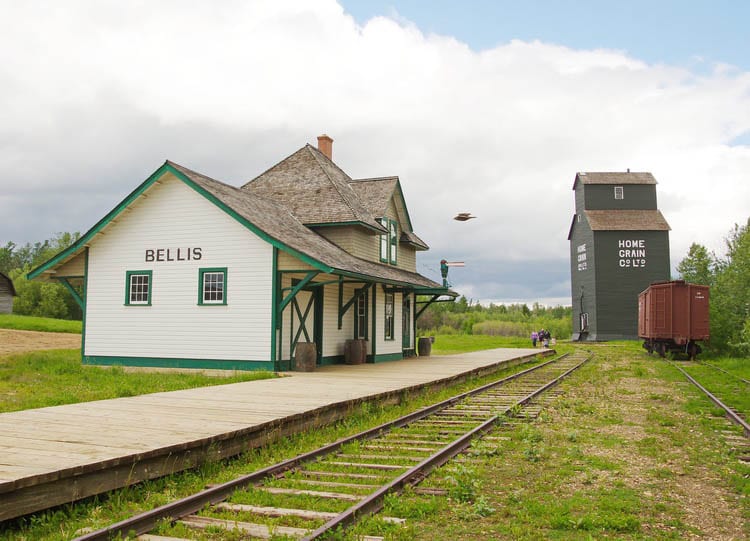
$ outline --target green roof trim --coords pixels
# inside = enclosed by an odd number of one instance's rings
[[[325,227],[348,226],[360,226],[377,233],[381,233],[382,231],[364,222],[360,221],[345,221],[343,222],[336,222],[314,223],[304,223],[303,225],[310,228],[315,227]]]
[[[27,274],[27,279],[31,280],[73,255],[86,245],[121,213],[164,176],[165,174],[170,173],[214,204],[263,240],[316,268],[327,273],[333,272],[332,268],[302,253],[287,246],[258,228],[248,220],[229,207],[208,191],[196,183],[169,163],[167,161],[161,166],[105,216],[101,219],[72,245]]]
[[[316,268],[323,272],[330,273],[333,269],[309,256],[291,248],[258,228],[248,220],[239,214],[233,209],[224,203],[215,196],[197,184],[184,174],[166,162],[163,167],[167,167],[171,173],[209,200],[263,240]]]

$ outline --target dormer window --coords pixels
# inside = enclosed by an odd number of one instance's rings
[[[624,198],[624,191],[623,186],[615,186],[614,189],[614,196],[615,200],[623,200]]]
[[[398,237],[398,225],[396,221],[388,218],[382,218],[378,220],[388,232],[380,235],[380,261],[384,263],[389,263],[393,265],[397,265]]]
[[[389,226],[390,257],[390,263],[394,265],[397,264],[397,250],[398,246],[397,225],[395,221],[390,221]]]

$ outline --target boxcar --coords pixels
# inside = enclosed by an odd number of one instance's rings
[[[664,357],[668,351],[685,354],[692,360],[702,350],[697,342],[709,339],[709,287],[704,285],[691,284],[681,280],[664,282],[655,282],[639,295],[638,310],[638,327],[639,337],[645,340],[643,346],[649,353],[655,352]]]

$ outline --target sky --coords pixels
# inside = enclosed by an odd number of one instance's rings
[[[657,179],[658,206],[670,224],[671,264],[675,267],[694,241],[723,256],[724,239],[735,223],[745,224],[750,213],[750,3],[739,1],[448,1],[260,0],[188,1],[0,1],[0,244],[37,242],[62,231],[86,231],[167,159],[238,187],[325,132],[334,139],[333,160],[353,178],[399,175],[415,231],[432,249],[418,255],[418,271],[439,281],[439,260],[464,261],[466,267],[450,269],[452,288],[474,301],[570,304],[569,228],[574,211],[572,185],[577,171],[650,171]],[[478,218],[461,224],[451,217],[466,210]]]

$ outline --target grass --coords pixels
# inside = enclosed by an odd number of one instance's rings
[[[524,365],[501,372],[497,375],[480,378],[439,392],[405,394],[400,405],[385,407],[364,403],[345,419],[333,425],[286,437],[272,445],[247,451],[237,458],[205,464],[198,468],[167,477],[116,490],[105,496],[93,497],[79,503],[66,505],[30,516],[0,524],[0,539],[24,541],[32,539],[54,541],[72,539],[81,528],[98,528],[145,510],[164,504],[202,489],[207,485],[226,482],[241,474],[256,470],[382,423],[476,386],[523,369],[530,365]],[[180,527],[163,524],[158,531],[161,535],[179,536],[184,534]],[[292,497],[275,495],[266,502],[281,507],[283,502],[288,502]],[[411,539],[409,528],[398,532],[392,539]],[[320,510],[338,508],[333,500],[321,501]],[[234,503],[246,502],[247,498],[241,491],[231,498]],[[297,503],[309,506],[311,498],[296,498]],[[445,507],[444,500],[423,507]],[[325,469],[323,463],[315,469]]]
[[[75,333],[81,334],[82,330],[82,321],[66,320],[10,314],[0,314],[0,328],[19,330],[42,331],[48,332]]]
[[[663,361],[648,358],[635,342],[575,346],[592,348],[596,353],[595,360],[562,384],[566,392],[546,407],[541,417],[530,423],[508,423],[495,433],[496,454],[473,453],[464,466],[473,473],[460,480],[460,491],[442,507],[436,507],[429,496],[406,494],[393,503],[393,513],[409,517],[414,540],[438,539],[621,539],[748,538],[750,468],[740,463],[723,439],[716,436],[729,427],[723,418],[712,415],[711,405],[675,374],[675,370]],[[424,483],[456,492],[456,469],[449,464]]]
[[[374,518],[341,539],[382,532],[388,540],[575,539],[672,540],[691,538],[734,539],[750,538],[750,467],[740,463],[720,434],[730,425],[666,362],[646,355],[637,343],[622,343],[564,346],[593,348],[597,357],[562,384],[562,394],[546,405],[540,417],[532,422],[508,422],[469,452],[435,472],[422,485],[447,489],[451,497],[426,496],[407,489],[402,495],[387,497],[385,514],[409,518],[405,528],[385,527]],[[81,527],[99,526],[169,501],[210,484],[225,482],[241,472],[251,471],[374,425],[468,388],[464,385],[436,393],[407,395],[400,406],[378,407],[365,403],[342,423],[289,437],[273,445],[247,452],[241,457],[132,487],[0,526],[0,539],[68,539]],[[188,535],[178,527],[166,524],[158,531],[163,535]],[[269,497],[269,506],[290,500]],[[310,498],[302,498],[295,503],[310,505]],[[242,493],[232,499],[243,501]]]
[[[445,355],[463,353],[498,348],[532,348],[531,340],[523,337],[510,337],[486,335],[457,335],[435,335],[435,341],[432,346],[432,353],[436,355]],[[560,347],[555,347],[559,351]]]
[[[71,350],[47,350],[0,357],[0,412],[5,412],[105,399],[132,396],[150,393],[271,378],[275,374],[265,371],[247,372],[225,377],[214,377],[196,373],[126,372],[120,367],[101,367],[81,365],[80,350]]]

